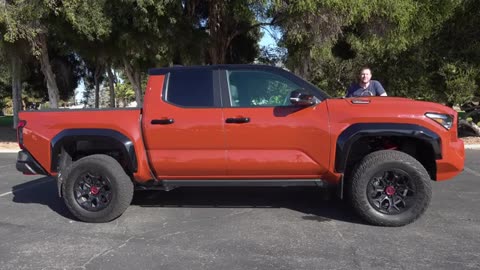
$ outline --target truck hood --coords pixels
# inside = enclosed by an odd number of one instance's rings
[[[355,98],[348,98],[328,99],[326,100],[331,121],[342,122],[370,122],[417,123],[426,121],[431,122],[425,115],[427,113],[434,113],[449,114],[457,117],[457,112],[451,108],[437,103],[421,101],[417,101],[412,99],[396,97],[357,97]]]

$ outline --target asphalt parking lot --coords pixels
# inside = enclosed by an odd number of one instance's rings
[[[90,224],[76,221],[69,213],[56,192],[54,179],[38,176],[24,176],[15,170],[15,154],[0,154],[0,269],[230,269],[480,269],[480,150],[467,150],[466,170],[452,181],[433,183],[433,198],[430,207],[422,218],[414,223],[400,228],[375,227],[364,223],[356,217],[347,205],[335,200],[326,200],[318,190],[269,188],[239,189],[178,189],[168,192],[137,192],[132,204],[118,220],[104,224]]]

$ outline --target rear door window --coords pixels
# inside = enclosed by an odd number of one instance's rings
[[[169,73],[168,86],[165,95],[165,100],[170,103],[183,107],[214,107],[214,91],[212,75],[212,70],[206,69],[186,69],[184,70],[175,70]]]

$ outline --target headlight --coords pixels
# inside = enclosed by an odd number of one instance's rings
[[[453,123],[453,116],[448,114],[432,113],[426,113],[425,115],[429,118],[433,120],[441,125],[448,130],[452,127]]]

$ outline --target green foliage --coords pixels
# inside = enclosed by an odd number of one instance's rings
[[[100,40],[108,36],[111,31],[112,17],[106,16],[105,11],[106,0],[65,0],[61,1],[53,0],[45,0],[46,4],[50,9],[53,12],[72,27],[76,35],[81,35],[87,38],[88,41]]]
[[[0,116],[3,116],[4,114],[3,110],[7,107],[7,105],[6,101],[2,98],[0,98]]]
[[[13,125],[13,116],[0,116],[0,126],[5,127],[12,127]]]
[[[122,102],[124,106],[129,105],[127,104],[135,100],[135,93],[131,85],[127,83],[120,83],[116,85],[115,92],[116,98]]]
[[[3,29],[2,34],[2,39],[7,42],[13,43],[18,40],[26,40],[33,42],[34,37],[40,32],[44,31],[41,25],[35,22],[42,20],[45,16],[46,9],[40,1],[13,0],[0,11],[0,23]]]
[[[368,65],[372,67],[374,77],[383,83],[389,95],[407,96],[422,99],[448,102],[452,100],[461,101],[450,94],[441,93],[438,80],[438,70],[443,65],[439,61],[440,56],[433,53],[435,42],[430,41],[435,38],[440,29],[449,23],[457,10],[466,1],[454,0],[429,1],[425,0],[372,0],[368,1],[346,0],[301,0],[293,2],[278,0],[274,1],[269,15],[284,15],[278,22],[278,26],[282,29],[283,36],[281,44],[288,49],[287,67],[299,75],[312,81],[325,91],[335,96],[343,96],[349,85],[355,80],[361,66]],[[466,86],[467,82],[455,80],[455,86]],[[473,75],[469,73],[469,82]],[[451,88],[443,90],[451,91]]]
[[[447,63],[440,70],[440,75],[443,79],[445,83],[445,92],[446,100],[447,104],[463,104],[473,99],[475,93],[478,89],[475,79],[478,75],[477,71],[470,67],[463,67],[459,65]]]
[[[405,51],[412,46],[431,36],[437,28],[448,19],[461,1],[457,0],[443,0],[434,2],[425,0],[421,1],[415,0],[405,0],[401,1],[389,0],[377,0],[369,3],[370,9],[368,12],[363,12],[363,18],[353,23],[351,31],[346,32],[347,39],[359,56],[369,61],[397,54]]]
[[[4,97],[9,96],[11,96],[11,81],[10,74],[8,66],[3,63],[8,63],[8,62],[5,56],[1,52],[1,47],[0,49],[0,102]],[[0,104],[0,106],[0,111],[2,108]]]
[[[170,27],[175,27],[176,20],[173,13],[166,14],[166,9],[170,7],[172,12],[174,11],[173,7],[168,6],[173,4],[168,4],[164,1],[138,1],[122,0],[118,2],[107,1],[105,8],[106,15],[112,19],[112,32],[110,38],[122,57],[127,58],[131,64],[141,69],[144,73],[147,68],[161,64],[166,65],[169,61],[170,46],[173,46],[173,34]]]

